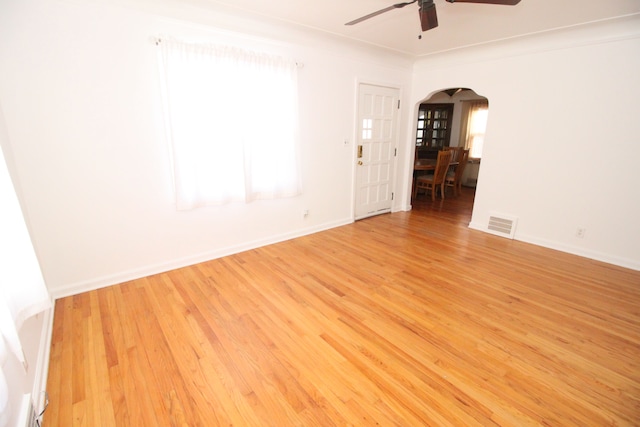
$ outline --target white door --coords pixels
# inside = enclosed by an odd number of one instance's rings
[[[359,90],[357,134],[355,216],[356,220],[391,211],[392,199],[392,184],[397,133],[397,114],[399,107],[399,90],[395,88],[361,84]]]

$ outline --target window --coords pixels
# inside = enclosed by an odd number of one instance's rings
[[[485,101],[475,101],[468,104],[468,113],[466,125],[466,140],[465,147],[470,150],[469,157],[474,158],[481,158],[482,156],[483,145],[488,115],[488,103]]]
[[[373,120],[371,119],[363,119],[362,132],[362,139],[364,140],[368,140],[372,139],[373,133]]]
[[[177,209],[186,210],[201,206],[240,201],[248,202],[258,199],[268,199],[298,195],[301,189],[298,164],[297,71],[296,63],[282,58],[225,46],[186,43],[170,39],[163,39],[158,42],[167,132],[172,151],[173,171]]]

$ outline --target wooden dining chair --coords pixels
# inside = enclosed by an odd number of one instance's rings
[[[445,147],[442,149],[452,151],[452,157],[450,162],[459,162],[461,156],[464,149],[464,147]]]
[[[452,154],[452,152],[448,150],[443,150],[438,152],[438,154],[434,173],[429,175],[424,175],[417,177],[414,189],[413,199],[416,199],[419,189],[424,189],[426,194],[427,191],[431,191],[432,201],[435,201],[435,195],[439,186],[442,199],[445,199],[444,188],[445,177],[448,169]]]
[[[461,191],[462,176],[465,168],[468,161],[469,153],[469,149],[463,149],[458,159],[458,163],[453,170],[448,171],[445,177],[445,189],[452,186],[455,196],[459,195]]]

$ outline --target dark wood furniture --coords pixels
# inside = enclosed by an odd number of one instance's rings
[[[418,115],[416,135],[416,158],[427,158],[436,159],[438,151],[449,146],[451,133],[451,128],[454,104],[450,103],[438,103],[434,104],[426,103],[420,105]]]

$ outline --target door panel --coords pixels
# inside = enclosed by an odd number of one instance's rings
[[[362,84],[359,88],[358,119],[358,144],[362,148],[357,150],[358,155],[356,159],[356,185],[355,218],[359,219],[386,212],[390,212],[392,201],[392,181],[395,156],[398,102],[399,89]]]

